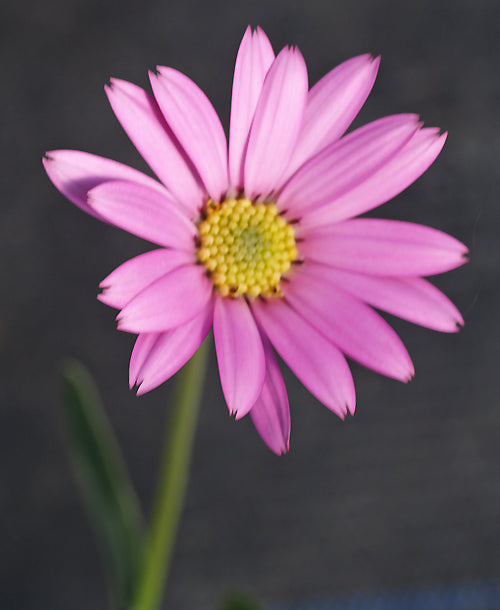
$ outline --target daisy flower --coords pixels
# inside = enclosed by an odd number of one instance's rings
[[[287,394],[274,349],[304,385],[318,400],[342,418],[355,410],[355,389],[346,356],[385,376],[407,382],[414,374],[412,362],[398,335],[373,308],[436,330],[453,333],[464,320],[447,297],[422,277],[451,270],[465,262],[466,247],[451,236],[431,228],[405,222],[357,217],[396,196],[413,182],[435,161],[447,138],[435,128],[425,128],[414,113],[386,116],[344,135],[366,99],[375,80],[380,59],[365,54],[343,62],[309,89],[306,65],[298,48],[286,47],[276,56],[264,31],[247,28],[238,51],[233,82],[229,140],[210,101],[192,80],[173,68],[159,67],[150,76],[153,95],[126,81],[113,79],[105,91],[120,123],[159,181],[115,161],[79,151],[61,150],[46,153],[44,167],[55,186],[83,211],[160,246],[121,265],[101,283],[100,301],[118,310],[118,329],[138,335],[130,360],[130,383],[141,395],[163,383],[188,361],[213,326],[222,390],[231,414],[238,419],[249,413],[264,442],[277,454],[289,450],[290,418]]]

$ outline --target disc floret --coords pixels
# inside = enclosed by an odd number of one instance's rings
[[[223,297],[251,296],[281,296],[280,281],[298,255],[293,226],[280,216],[274,203],[253,203],[247,198],[229,198],[220,203],[209,201],[205,208],[204,217],[198,227],[199,235],[198,260],[205,265],[214,284]]]

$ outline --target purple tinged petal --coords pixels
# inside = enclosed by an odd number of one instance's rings
[[[135,384],[139,386],[137,394],[141,395],[159,386],[177,372],[195,353],[207,335],[212,326],[213,318],[213,305],[211,301],[193,320],[172,330],[160,333],[147,333],[139,335],[133,350],[130,363],[129,381],[131,389]]]
[[[262,339],[266,360],[266,375],[261,394],[252,408],[250,414],[254,425],[264,442],[272,451],[278,455],[288,452],[290,432],[290,413],[287,392],[281,372],[269,341],[263,335]]]
[[[187,323],[195,317],[207,306],[212,294],[212,284],[206,276],[206,269],[200,265],[191,264],[177,268],[150,284],[124,307],[117,317],[119,329],[130,333],[156,332],[169,330]]]
[[[149,285],[161,277],[171,272],[176,268],[193,262],[193,255],[185,251],[175,250],[159,249],[142,254],[127,261],[117,268],[100,283],[100,288],[104,291],[97,296],[100,301],[116,309],[121,309]]]
[[[302,166],[289,180],[279,195],[278,202],[280,209],[289,210],[291,214],[303,215],[314,209],[331,203],[348,191],[356,187],[382,167],[408,142],[419,127],[416,115],[402,114],[385,117],[361,127],[324,149]]]
[[[131,390],[135,385],[139,385],[139,374],[142,367],[150,355],[152,349],[160,338],[164,336],[168,337],[171,331],[166,331],[163,333],[143,333],[139,334],[135,342],[132,352],[129,365],[129,386]]]
[[[283,287],[285,298],[297,312],[349,357],[379,373],[406,382],[414,376],[414,369],[409,354],[395,331],[372,309],[344,290],[313,275],[309,275],[301,268],[301,275]]]
[[[300,221],[304,227],[320,227],[326,224],[341,221],[364,213],[382,204],[396,196],[408,187],[430,167],[444,146],[447,134],[439,135],[439,130],[435,128],[427,128],[417,131],[409,141],[384,165],[376,172],[349,191],[337,198],[328,205],[307,212]]]
[[[308,82],[306,63],[298,49],[284,48],[276,58],[267,73],[256,109],[249,137],[244,170],[244,187],[246,196],[251,198],[268,195],[280,186],[280,180],[289,162],[301,128],[307,96]]]
[[[328,145],[341,137],[354,119],[366,100],[374,84],[381,58],[375,58],[367,54],[351,58],[344,62],[325,75],[309,92],[304,117],[304,123],[290,163],[287,169],[286,175],[290,176],[311,157]]]
[[[152,178],[128,166],[109,159],[88,153],[75,150],[57,150],[47,152],[43,160],[43,164],[50,179],[59,191],[73,203],[87,213],[99,219],[104,220],[99,214],[88,205],[87,194],[89,190],[103,183],[114,180],[124,180],[147,186],[159,192],[164,192],[164,187]]]
[[[196,227],[188,218],[186,214],[170,196],[167,190],[161,193],[146,186],[122,181],[111,181],[100,185],[89,191],[87,204],[110,223],[137,236],[162,246],[194,252],[194,244],[197,233]]]
[[[229,146],[229,168],[230,182],[236,191],[243,186],[243,169],[247,143],[250,128],[265,77],[275,57],[271,44],[263,31],[259,27],[253,33],[249,25],[243,37],[236,60],[232,92]]]
[[[433,228],[406,222],[365,218],[349,220],[338,224],[329,225],[327,229],[308,232],[300,246],[301,255],[306,259],[329,265],[333,267],[370,275],[391,276],[421,276],[437,274],[453,269],[467,262],[465,256],[468,250],[462,243],[449,235]]]
[[[456,307],[442,292],[429,282],[421,278],[393,277],[380,277],[361,274],[310,263],[306,263],[303,267],[304,272],[312,273],[317,277],[321,277],[324,281],[343,288],[359,299],[376,308],[419,325],[443,332],[456,332],[464,323],[462,316]]]
[[[252,309],[258,322],[279,354],[303,384],[317,399],[343,419],[347,411],[354,414],[355,404],[355,392],[352,376],[344,356],[328,339],[294,310],[282,298],[264,302],[257,300],[252,303]]]
[[[260,395],[263,387],[266,371],[266,362],[261,337],[250,309],[244,299],[226,299],[219,297],[215,299],[214,320],[214,336],[222,388],[230,413],[239,419],[248,413]]]
[[[158,75],[150,73],[151,83],[156,100],[169,126],[195,166],[211,198],[216,201],[220,200],[228,188],[227,157],[227,147],[225,134],[217,114],[209,100],[200,88],[190,79],[179,71],[166,67],[157,67]]]
[[[129,82],[117,79],[111,79],[111,85],[104,87],[113,110],[120,123],[141,155],[159,178],[181,205],[186,207],[192,215],[197,213],[206,197],[204,187],[189,158],[185,153],[163,117],[154,98],[141,88]]]

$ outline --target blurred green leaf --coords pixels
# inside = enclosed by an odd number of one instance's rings
[[[220,605],[219,610],[265,610],[265,606],[252,594],[246,591],[232,591],[226,595]]]
[[[62,369],[62,381],[66,430],[71,458],[89,515],[100,542],[115,604],[121,610],[127,608],[131,600],[141,551],[142,531],[142,519],[137,499],[131,483],[117,442],[105,413],[95,384],[89,373],[79,362],[70,360],[64,363]]]

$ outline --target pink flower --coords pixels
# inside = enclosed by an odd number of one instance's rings
[[[172,68],[160,67],[150,77],[154,97],[131,83],[113,79],[106,89],[113,110],[129,137],[161,182],[117,162],[79,151],[63,150],[48,153],[43,163],[55,187],[84,211],[161,246],[122,264],[101,283],[100,300],[118,310],[118,329],[139,334],[130,361],[130,387],[137,385],[139,395],[158,386],[188,362],[213,325],[222,389],[230,411],[238,419],[249,413],[264,442],[277,454],[289,450],[290,417],[287,394],[273,348],[315,397],[342,418],[355,410],[354,384],[345,356],[387,376],[407,382],[414,374],[413,364],[400,338],[372,307],[436,330],[453,333],[464,321],[452,302],[422,277],[444,272],[465,263],[466,247],[451,236],[431,228],[404,222],[357,217],[394,197],[418,178],[434,161],[447,139],[435,128],[424,128],[415,114],[387,116],[344,135],[369,94],[380,62],[368,55],[351,58],[327,74],[309,91],[306,65],[299,49],[286,47],[276,57],[263,30],[246,29],[236,60],[228,148],[222,125],[211,103],[192,80]]]

